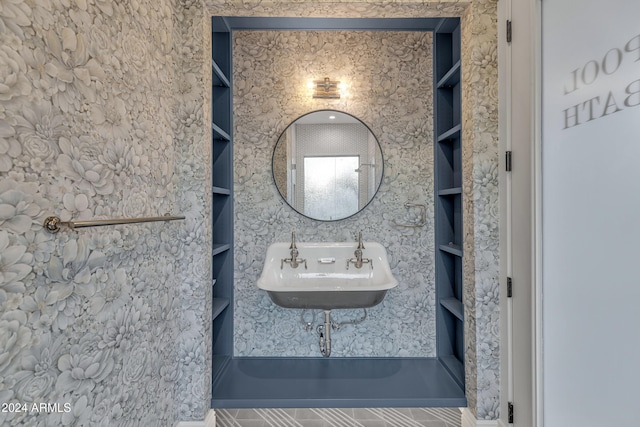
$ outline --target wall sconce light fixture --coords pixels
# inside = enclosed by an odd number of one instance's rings
[[[333,81],[329,78],[325,76],[324,80],[317,80],[313,82],[314,93],[313,94],[313,98],[332,99],[340,99],[340,93],[339,89],[340,81]]]

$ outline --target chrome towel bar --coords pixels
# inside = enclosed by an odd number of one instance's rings
[[[51,216],[46,218],[44,222],[44,228],[51,233],[57,233],[62,225],[72,229],[113,225],[141,223],[163,221],[184,220],[186,216],[171,216],[167,214],[165,216],[157,217],[129,218],[82,221],[62,221],[58,216]]]

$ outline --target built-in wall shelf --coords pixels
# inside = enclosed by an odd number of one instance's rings
[[[436,358],[269,358],[247,357],[231,359],[214,384],[212,392],[212,408],[282,408],[397,407],[466,407],[464,389],[451,374],[449,368]]]
[[[465,407],[464,360],[464,308],[462,302],[462,219],[461,143],[462,133],[460,80],[463,72],[460,61],[460,27],[458,18],[409,19],[277,18],[213,17],[211,21],[212,29],[212,213],[212,273],[215,283],[213,287],[212,364],[212,408],[315,407]],[[431,31],[434,35],[434,96],[436,227],[436,358],[289,358],[235,357],[233,345],[234,272],[233,207],[232,32],[233,28],[248,29],[340,29],[349,30],[369,28],[397,31]]]
[[[440,250],[457,256],[462,257],[463,255],[462,247],[460,245],[452,244],[448,244],[444,245],[440,245],[439,248]]]
[[[211,107],[212,119],[212,163],[211,167],[212,173],[211,213],[212,227],[212,273],[215,284],[212,289],[212,375],[214,379],[224,371],[233,355],[233,290],[234,284],[233,239],[233,156],[231,60],[231,34],[225,18],[215,17],[211,20],[212,30],[212,103]]]
[[[437,137],[438,142],[454,141],[460,138],[461,126],[459,123],[451,128],[445,131]]]
[[[230,302],[228,298],[213,298],[213,309],[212,318],[214,319],[226,309]]]
[[[212,255],[216,255],[225,251],[228,251],[231,247],[231,245],[227,243],[219,244],[214,243],[213,246]]]
[[[232,358],[230,356],[214,354],[212,358],[212,379],[214,384],[220,376],[226,371]]]
[[[220,128],[214,123],[212,124],[213,136],[214,140],[219,141],[229,141],[231,140],[231,136],[226,132]]]
[[[453,355],[440,357],[439,359],[443,365],[457,382],[461,386],[463,386],[464,382],[465,375],[464,366],[459,357]]]
[[[444,298],[440,300],[440,304],[456,317],[460,320],[463,320],[463,315],[464,311],[462,303],[459,299],[455,298]]]
[[[230,189],[226,188],[219,187],[213,186],[212,189],[212,193],[220,195],[230,195],[231,193]]]
[[[445,19],[434,34],[434,122],[436,142],[434,146],[435,197],[436,295],[437,354],[443,364],[460,385],[464,387],[465,374],[464,369],[464,316],[462,268],[463,264],[463,242],[462,213],[463,209],[462,172],[462,128],[461,81],[462,75],[460,25],[458,19]]]
[[[212,60],[212,86],[224,87],[228,88],[231,86],[229,80],[225,74],[220,68],[215,61]]]
[[[447,188],[439,190],[438,191],[438,195],[441,196],[446,196],[461,195],[462,193],[462,187],[456,187],[452,188]]]
[[[437,83],[437,88],[451,88],[460,83],[461,67],[461,62],[459,59]]]

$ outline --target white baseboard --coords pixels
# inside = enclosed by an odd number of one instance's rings
[[[182,421],[177,423],[175,427],[216,427],[216,415],[214,410],[210,409],[207,414],[204,421]]]
[[[500,427],[501,425],[499,420],[477,420],[471,411],[466,408],[462,408],[462,422],[461,427]]]
[[[214,410],[210,409],[207,414],[205,418],[205,427],[215,427],[216,425],[216,414]]]

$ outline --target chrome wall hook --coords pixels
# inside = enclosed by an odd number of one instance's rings
[[[416,223],[412,224],[407,224],[399,223],[394,220],[393,223],[395,226],[409,228],[420,228],[426,225],[426,206],[422,204],[417,204],[408,202],[404,204],[405,209],[418,208],[420,211],[420,221]]]

